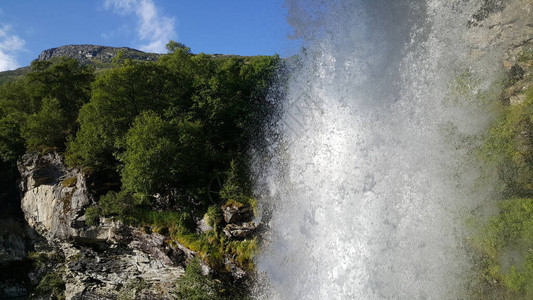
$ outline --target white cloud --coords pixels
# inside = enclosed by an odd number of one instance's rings
[[[139,46],[141,50],[149,52],[165,52],[165,47],[169,40],[176,38],[176,33],[174,29],[175,19],[163,16],[160,13],[152,0],[105,0],[104,5],[106,9],[112,8],[114,12],[122,15],[135,14],[138,20],[137,29],[137,33],[140,40],[147,43]]]
[[[7,25],[2,25],[0,28],[0,71],[15,69],[19,67],[19,65],[16,59],[16,53],[23,48],[25,41],[15,35],[10,35],[11,26]]]

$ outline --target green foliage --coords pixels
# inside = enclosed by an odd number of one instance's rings
[[[245,206],[246,205],[251,206],[255,211],[256,201],[251,195],[251,190],[249,186],[249,177],[245,170],[242,166],[242,164],[237,164],[233,159],[230,163],[229,169],[226,173],[227,177],[221,190],[220,195],[221,199],[225,200],[225,206],[233,205],[239,207]]]
[[[193,259],[187,267],[184,275],[179,278],[176,284],[176,295],[178,299],[206,300],[221,299],[219,292],[221,288],[220,284],[208,275],[202,275],[202,268],[198,259]]]
[[[484,274],[482,280],[486,286],[492,286],[489,290],[490,294],[494,288],[494,283],[500,284],[507,289],[506,294],[513,298],[522,297],[529,300],[533,295],[533,254],[530,249],[533,249],[533,198],[514,198],[500,202],[500,213],[496,216],[492,217],[490,221],[483,229],[482,233],[475,242],[476,247],[481,252],[483,262],[481,274]]]
[[[171,40],[166,46],[166,48],[169,53],[175,53],[179,51],[182,51],[186,53],[187,54],[191,54],[191,49],[182,43],[177,42],[173,40]]]
[[[199,253],[202,259],[217,270],[222,270],[225,253],[234,255],[237,263],[250,267],[256,241],[227,241],[221,232],[222,214],[220,207],[208,207],[210,203],[206,188],[213,177],[220,174],[228,174],[220,195],[229,204],[254,206],[255,201],[251,196],[247,155],[251,142],[261,130],[266,117],[274,109],[266,97],[281,61],[278,56],[263,56],[253,57],[194,55],[186,45],[171,41],[167,47],[169,53],[160,57],[157,62],[134,62],[125,51],[106,69],[99,70],[96,78],[93,69],[80,65],[75,59],[61,58],[50,61],[34,62],[27,73],[0,86],[0,188],[16,183],[16,160],[28,149],[65,151],[67,165],[80,167],[94,179],[103,174],[110,174],[109,179],[94,182],[98,205],[87,208],[85,218],[88,225],[97,225],[101,216],[118,218],[127,224],[146,227],[170,237]],[[200,216],[205,213],[215,230],[205,234],[196,234],[193,214]],[[66,178],[62,183],[65,188],[75,185],[75,179]],[[70,198],[68,194],[64,200],[66,205]]]
[[[207,224],[212,227],[217,231],[219,225],[222,223],[223,219],[223,214],[222,210],[219,206],[213,205],[214,206],[209,206],[209,207],[206,214]]]
[[[529,44],[523,48],[523,50],[518,56],[517,60],[520,62],[526,62],[532,60],[533,60],[533,44]]]
[[[15,161],[19,157],[21,156],[25,149],[24,144],[24,140],[20,134],[20,125],[19,121],[13,118],[13,116],[8,116],[0,119],[0,161],[7,162]]]
[[[77,177],[68,177],[70,178],[65,178],[61,183],[62,187],[74,187],[76,185],[77,181]]]
[[[533,195],[533,138],[533,97],[533,87],[526,92],[526,99],[523,103],[509,107],[503,113],[501,118],[491,129],[487,141],[483,147],[482,152],[482,156],[488,165],[495,165],[498,169],[500,179],[506,184],[505,191],[508,195],[515,195],[522,196]]]
[[[237,169],[235,161],[231,161],[230,165],[230,169],[227,173],[227,178],[220,192],[221,198],[227,200],[231,200],[230,199],[235,201],[240,202],[239,200],[242,200],[244,192],[241,182],[239,182],[239,177],[237,173]]]
[[[17,80],[17,79],[25,74],[29,71],[29,68],[25,67],[21,68],[19,68],[15,70],[11,70],[5,71],[0,72],[0,85]]]
[[[93,70],[80,64],[76,59],[64,57],[46,61],[36,61],[32,62],[30,71],[26,76],[29,82],[32,86],[31,90],[36,99],[53,98],[58,100],[60,108],[64,111],[66,119],[70,122],[75,122],[80,107],[89,100],[91,92],[90,85],[94,79]]]
[[[126,136],[126,150],[121,157],[124,167],[121,173],[124,190],[146,197],[159,193],[166,194],[176,188],[184,190],[194,185],[202,175],[205,156],[204,144],[201,133],[201,126],[199,122],[190,122],[186,121],[168,122],[163,120],[155,112],[143,112],[135,121],[132,128],[128,132]]]
[[[95,226],[99,224],[100,216],[100,212],[98,207],[94,206],[89,206],[85,211],[85,223],[89,226]]]
[[[193,230],[196,225],[189,213],[185,212],[167,211],[156,211],[142,207],[134,210],[129,216],[132,223],[138,226],[151,226],[157,232],[165,232],[170,231],[182,234],[188,234]]]
[[[132,195],[126,192],[122,191],[118,193],[113,191],[111,191],[106,194],[101,196],[99,200],[98,205],[103,216],[116,216],[123,219],[130,214],[133,210],[135,206],[141,204],[132,197]]]
[[[65,283],[62,278],[62,271],[54,271],[44,276],[35,290],[35,294],[42,296],[50,295],[50,299],[54,299],[58,300],[65,299]]]
[[[209,264],[212,268],[216,269],[220,269],[223,265],[223,251],[224,249],[219,242],[218,237],[214,232],[209,232],[205,234],[184,233],[177,231],[173,231],[171,234],[172,238],[185,246],[193,251],[198,253],[205,262]]]
[[[29,72],[16,80],[3,84],[0,88],[0,155],[5,159],[12,159],[23,151],[24,144],[30,149],[63,149],[66,137],[74,131],[79,108],[90,98],[90,84],[94,78],[91,70],[82,66],[74,59],[63,58],[44,62],[34,62]]]
[[[158,112],[164,111],[175,98],[180,97],[180,85],[172,85],[169,81],[167,70],[154,63],[136,63],[127,60],[125,63],[101,74],[92,85],[93,91],[90,102],[82,107],[79,117],[81,129],[74,140],[70,141],[68,148],[68,158],[67,162],[71,165],[79,165],[96,169],[101,169],[116,163],[113,154],[117,151],[121,151],[124,147],[124,136],[140,112],[147,110],[152,110]]]
[[[50,264],[56,264],[60,262],[64,259],[60,254],[54,251],[50,252],[42,252],[36,251],[34,252],[28,252],[28,259],[32,261],[34,267],[39,268],[45,265]]]
[[[21,133],[22,137],[25,139],[28,150],[47,149],[62,149],[64,146],[64,142],[68,133],[67,119],[64,114],[57,99],[43,99],[41,109],[38,113],[32,115],[27,118],[26,123],[22,128]]]
[[[533,87],[526,92],[526,100],[522,103],[505,108],[500,119],[491,128],[486,141],[480,152],[486,167],[497,172],[498,178],[503,184],[501,191],[506,200],[499,200],[499,214],[493,217],[483,225],[479,235],[475,237],[473,243],[478,252],[477,265],[479,270],[478,279],[480,289],[478,297],[485,298],[489,296],[510,299],[533,299],[533,231],[533,138]]]
[[[254,270],[255,266],[253,260],[259,249],[257,238],[258,237],[254,237],[254,238],[250,240],[238,241],[233,241],[229,243],[226,247],[226,253],[230,253],[234,255],[236,261],[240,266],[246,270]]]
[[[0,159],[6,162],[15,161],[25,152],[25,142],[21,135],[21,128],[24,124],[27,116],[39,112],[30,98],[27,85],[23,79],[7,83],[0,86]]]

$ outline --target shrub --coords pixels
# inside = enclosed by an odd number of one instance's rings
[[[254,267],[253,259],[256,254],[259,251],[257,237],[250,240],[238,241],[234,241],[230,242],[226,248],[226,252],[235,255],[235,261],[242,267],[247,270],[254,270],[255,266]]]
[[[522,103],[505,107],[500,119],[492,126],[480,153],[484,161],[484,167],[488,168],[493,174],[497,174],[503,199],[499,201],[499,213],[483,224],[473,243],[479,254],[476,260],[478,271],[477,278],[480,298],[533,299],[533,143],[533,90],[532,86],[526,93],[526,100]]]
[[[139,115],[126,135],[126,151],[119,157],[124,164],[121,173],[123,188],[132,193],[148,197],[157,193],[167,194],[177,187],[182,188],[189,188],[194,186],[201,179],[204,162],[205,143],[203,139],[201,122],[191,122],[187,121],[171,122],[166,121],[154,112],[144,112]]]
[[[50,295],[50,299],[65,299],[64,290],[65,292],[65,284],[62,278],[62,272],[58,271],[53,272],[49,273],[43,277],[38,286],[36,287],[35,292],[37,295],[42,296]]]
[[[107,216],[117,216],[122,219],[132,210],[136,203],[134,198],[128,193],[122,191],[118,193],[111,191],[106,194],[101,196],[99,201],[98,206],[101,210],[102,215]]]
[[[71,177],[64,179],[61,183],[62,187],[72,187],[76,185],[77,181],[77,177]]]
[[[210,237],[214,237],[214,233],[202,234],[186,234],[174,233],[172,237],[180,243],[189,249],[199,254],[205,262],[209,264],[213,269],[218,269],[224,266],[222,249],[218,243]]]
[[[133,210],[129,216],[129,221],[139,226],[146,226],[146,225],[154,227],[154,231],[167,231],[172,230],[181,234],[188,234],[195,228],[196,224],[190,215],[186,212],[164,211],[155,211],[148,208],[139,207]]]
[[[217,229],[218,225],[222,222],[223,218],[222,211],[220,207],[215,205],[209,207],[207,213],[206,212],[207,220],[207,224],[212,227],[217,231]]]
[[[526,296],[526,298],[533,296],[533,252],[530,251],[533,249],[533,198],[514,198],[500,202],[500,213],[496,216],[492,217],[488,223],[484,226],[481,236],[477,238],[476,245],[482,256],[482,281],[487,283],[488,286],[494,286],[494,283],[498,283],[507,289],[507,294],[511,297],[515,298],[521,296]],[[504,265],[502,257],[508,257]]]
[[[94,226],[99,224],[100,216],[100,211],[98,207],[95,206],[91,206],[87,208],[85,212],[85,223],[89,226]]]
[[[184,275],[179,278],[176,284],[176,295],[178,299],[208,300],[215,299],[221,299],[219,292],[221,288],[220,284],[208,275],[203,275],[201,266],[199,260],[196,258],[191,261],[187,267]]]
[[[533,136],[533,86],[526,93],[526,99],[523,103],[509,107],[504,112],[501,118],[490,130],[487,140],[482,148],[481,154],[487,165],[492,165],[496,167],[501,181],[505,184],[504,191],[510,196],[516,196],[533,195],[533,139],[530,138]]]

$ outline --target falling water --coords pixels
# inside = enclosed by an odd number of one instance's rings
[[[490,193],[490,188],[480,187],[479,174],[471,155],[490,119],[480,93],[489,89],[495,75],[495,64],[490,55],[471,56],[467,23],[482,1],[415,0],[395,1],[386,0],[290,1],[286,3],[295,36],[303,40],[305,49],[290,63],[287,87],[280,87],[284,93],[279,119],[269,130],[272,134],[269,160],[258,167],[258,193],[263,204],[272,208],[271,237],[257,263],[260,272],[265,272],[270,288],[266,297],[288,299],[455,299],[465,298],[470,267],[469,255],[464,244],[466,216]]]

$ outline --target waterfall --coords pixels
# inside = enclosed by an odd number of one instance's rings
[[[258,270],[266,276],[269,288],[262,297],[279,299],[466,299],[471,264],[465,241],[468,233],[464,225],[468,214],[491,194],[490,183],[479,183],[480,171],[472,155],[491,119],[487,102],[481,95],[489,90],[497,73],[496,55],[472,55],[468,22],[484,1],[407,0],[403,1],[378,0],[298,1],[288,0],[289,21],[296,37],[303,40],[304,48],[297,57],[289,60],[289,72],[286,86],[278,87],[284,92],[279,118],[267,130],[270,134],[270,150],[256,166],[258,193],[262,204],[272,209],[270,237],[257,261]]]

